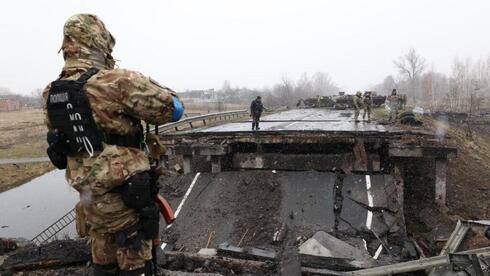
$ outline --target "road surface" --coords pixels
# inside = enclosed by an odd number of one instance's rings
[[[327,132],[334,131],[350,131],[386,132],[388,128],[373,121],[372,123],[362,122],[356,123],[353,118],[353,110],[338,110],[316,109],[295,109],[261,117],[260,128],[259,132],[268,131],[323,131]],[[215,133],[226,132],[246,132],[251,131],[251,120],[244,122],[234,122],[216,126],[205,128],[196,129],[183,132],[211,132]]]

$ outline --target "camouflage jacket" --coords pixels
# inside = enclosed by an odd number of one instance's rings
[[[373,103],[373,100],[371,96],[364,96],[363,99],[364,107],[372,107]]]
[[[123,229],[135,223],[137,219],[133,210],[125,207],[118,193],[109,192],[114,188],[123,184],[128,177],[150,168],[148,158],[142,150],[112,145],[104,145],[103,151],[90,158],[87,153],[69,156],[66,172],[68,183],[80,193],[81,202],[85,207],[85,214],[93,230],[97,230],[97,225],[104,226],[100,228],[113,232]],[[90,103],[95,122],[104,132],[125,135],[135,134],[138,130],[141,119],[151,124],[161,124],[171,121],[173,111],[172,96],[176,96],[172,90],[161,86],[147,77],[137,72],[121,69],[114,69],[110,70],[101,70],[87,81],[85,88],[86,94]],[[80,68],[64,71],[62,79],[78,79],[87,69]],[[51,86],[47,86],[43,93],[45,103]],[[47,126],[51,129],[45,104],[45,115]]]
[[[391,95],[387,97],[387,103],[390,108],[399,108],[400,102],[400,97],[397,95]]]
[[[362,97],[360,97],[356,95],[353,98],[353,104],[355,109],[359,109],[363,108],[363,104],[364,105]]]

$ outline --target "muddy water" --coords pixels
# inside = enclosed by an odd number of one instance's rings
[[[0,194],[0,237],[19,237],[31,239],[73,208],[78,200],[78,193],[68,185],[65,179],[65,170],[54,170],[23,185]],[[69,226],[61,231],[58,237],[63,237],[67,235],[71,237],[76,236],[74,223],[71,223]]]

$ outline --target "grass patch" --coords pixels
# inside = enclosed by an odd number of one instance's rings
[[[3,192],[21,185],[25,183],[54,169],[53,165],[48,162],[43,162],[41,163],[19,164],[12,164],[0,165],[0,192]]]

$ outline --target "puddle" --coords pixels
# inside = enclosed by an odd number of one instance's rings
[[[41,176],[23,185],[0,194],[0,237],[10,237],[31,239],[53,223],[73,208],[79,199],[78,193],[67,184],[64,170],[55,170]],[[56,236],[61,237],[69,236],[76,237],[75,223],[71,223]]]

